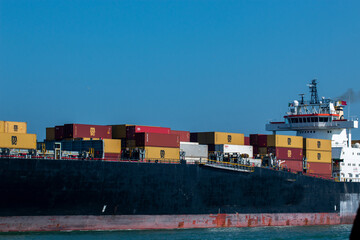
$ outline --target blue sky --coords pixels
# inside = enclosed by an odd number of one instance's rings
[[[45,127],[68,123],[111,124],[131,123],[135,124],[170,127],[174,129],[196,131],[225,131],[246,133],[265,133],[265,124],[270,120],[281,120],[287,109],[287,103],[297,97],[299,93],[309,93],[306,84],[314,78],[318,78],[320,96],[337,97],[350,88],[359,91],[360,23],[360,1],[239,1],[35,1],[0,1],[0,69],[2,120],[27,121],[29,132],[38,134],[40,140],[45,137]],[[350,114],[360,116],[360,103],[352,103]],[[354,130],[354,138],[360,139],[360,130]]]

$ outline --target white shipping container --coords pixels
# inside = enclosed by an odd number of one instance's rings
[[[180,142],[180,151],[184,151],[185,153],[185,158],[203,158],[207,159],[208,157],[208,146],[206,145],[201,145],[197,143],[184,142]]]
[[[180,141],[180,144],[184,144],[193,145],[199,145],[199,143],[197,142],[184,142]]]
[[[207,158],[193,157],[185,157],[185,160],[187,164],[197,164],[202,163],[204,164],[208,162],[208,159]]]
[[[218,151],[224,153],[231,153],[248,154],[249,156],[249,158],[253,158],[253,146],[245,145],[235,145],[223,144],[221,145],[215,145],[215,151]]]

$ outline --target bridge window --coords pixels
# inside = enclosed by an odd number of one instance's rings
[[[299,123],[300,123],[304,122],[302,120],[304,119],[300,118],[299,119]]]
[[[328,122],[329,119],[326,117],[320,117],[319,120],[321,122]]]
[[[324,117],[320,117],[319,120],[319,122],[328,122],[326,120],[328,119]]]

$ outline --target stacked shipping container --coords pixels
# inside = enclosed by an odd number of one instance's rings
[[[91,140],[84,140],[80,139],[66,140],[65,139],[60,141],[45,141],[45,150],[54,150],[55,142],[61,142],[61,149],[65,151],[75,151],[80,153],[85,152],[91,153],[93,158],[97,159],[116,160],[121,160],[121,139],[113,139]]]
[[[64,138],[96,138],[111,139],[112,137],[112,127],[110,126],[93,125],[79,124],[65,124],[64,127]]]
[[[119,139],[103,139],[103,149],[104,157],[105,159],[116,160],[120,160],[121,158],[121,140]]]
[[[201,144],[216,145],[223,144],[244,145],[244,134],[237,133],[217,132],[197,132],[195,133],[191,133],[190,138],[191,138],[191,142],[198,142]]]
[[[267,138],[268,153],[275,155],[277,159],[286,161],[282,165],[294,172],[303,172],[303,137],[298,136],[276,135],[268,135]]]
[[[253,151],[254,155],[266,155],[267,153],[267,135],[261,134],[250,134],[250,145],[253,146]]]
[[[174,134],[178,135],[180,138],[180,151],[182,155],[182,159],[183,159],[188,163],[192,164],[197,163],[206,163],[208,159],[208,146],[206,145],[201,145],[198,143],[194,142],[190,142],[190,135],[191,135],[189,131],[185,131],[171,130],[171,133]]]
[[[246,136],[244,138],[244,145],[245,145],[249,146],[250,144],[250,137]]]
[[[191,132],[187,131],[171,130],[170,133],[173,134],[178,135],[180,139],[180,142],[190,142],[190,133]]]
[[[194,142],[180,142],[180,151],[184,152],[185,154],[184,158],[187,164],[188,163],[206,163],[208,159],[208,145],[205,145]]]
[[[298,136],[276,135],[252,134],[250,136],[250,144],[254,146],[254,154],[262,156],[269,155],[276,156],[276,160],[281,160],[281,166],[289,169],[294,172],[303,171],[303,138]]]
[[[275,135],[253,134],[246,138],[244,134],[219,132],[201,132],[191,133],[187,131],[176,131],[169,128],[145,126],[123,124],[119,125],[106,126],[79,124],[66,124],[63,126],[58,126],[46,129],[46,139],[49,140],[71,139],[72,140],[80,139],[85,140],[104,139],[102,152],[104,157],[112,157],[118,159],[121,153],[121,149],[127,148],[134,149],[145,149],[145,159],[150,160],[154,159],[163,160],[179,160],[180,147],[185,154],[185,160],[188,156],[193,160],[196,158],[201,159],[208,158],[208,155],[202,153],[206,147],[206,152],[238,153],[242,154],[246,153],[250,158],[257,154],[263,155],[272,154],[277,160],[281,160],[282,166],[290,169],[295,172],[303,170],[303,157],[306,156],[307,162],[308,173],[326,176],[331,175],[331,142],[327,140],[311,139],[305,139],[297,136]],[[21,131],[26,128],[26,125],[0,122],[0,132],[6,129],[11,129]],[[104,140],[109,138],[118,139],[111,141]]]
[[[27,132],[27,124],[26,122],[22,122],[4,121],[0,121],[0,133],[19,133],[26,134]]]
[[[127,124],[123,124],[119,125],[111,125],[112,127],[112,138],[115,139],[121,139],[122,146],[120,147],[123,149],[125,149],[127,147],[135,147],[135,143],[131,144],[134,146],[127,146],[127,142],[126,137],[127,136],[126,131],[127,133],[126,128],[129,126],[133,126],[135,125]],[[132,141],[134,142],[134,140],[129,140]]]
[[[112,127],[110,126],[95,125],[81,124],[66,124],[62,126],[55,126],[54,130],[51,129],[53,128],[47,128],[47,140],[53,140],[52,138],[53,132],[51,131],[54,131],[54,136],[55,140],[72,139],[112,139]]]
[[[144,133],[137,133],[135,139],[135,143],[137,147],[160,147],[179,148],[180,146],[180,139],[179,135],[172,134],[168,134],[154,133],[142,132]]]
[[[55,140],[55,127],[48,127],[50,128],[46,128],[46,139],[47,141],[51,141]]]
[[[28,134],[27,131],[27,123],[25,122],[2,121],[1,121],[0,122],[0,148],[13,149],[31,149],[35,150],[36,148],[36,135],[34,134]]]
[[[57,126],[54,128],[47,128],[46,133],[46,141],[65,141],[64,143],[68,141],[79,141],[103,139],[103,156],[106,157],[118,158],[118,155],[121,155],[121,149],[131,151],[141,149],[145,150],[145,158],[149,159],[170,160],[179,161],[179,154],[174,154],[175,152],[179,152],[180,142],[180,138],[184,140],[189,140],[190,136],[190,132],[180,131],[173,131],[172,135],[170,128],[134,125],[127,124],[106,126],[79,124],[66,124],[62,126]],[[116,146],[121,143],[120,147],[113,147],[111,151],[107,150],[106,146],[110,143],[106,139],[113,139],[114,141],[111,145]],[[80,147],[80,151],[90,151],[82,147]],[[89,145],[84,143],[80,146]],[[73,151],[77,151],[72,147]],[[75,146],[79,143],[74,143]]]
[[[190,138],[192,142],[198,142],[201,144],[208,144],[208,150],[210,155],[215,152],[226,153],[233,153],[242,154],[247,157],[253,157],[253,151],[252,146],[245,146],[245,139],[244,134],[238,133],[216,132],[198,132],[196,133],[191,133]]]
[[[332,178],[332,155],[331,140],[304,138],[304,154],[306,161],[307,169],[307,173],[319,176],[326,178]]]
[[[172,134],[170,128],[148,126],[130,125],[126,127],[126,148],[133,150],[140,149],[145,151],[145,161],[158,161],[175,162],[179,162],[180,156],[180,137],[178,133]]]
[[[82,151],[91,152],[91,148],[95,151],[94,155],[98,158],[115,159],[119,160],[121,156],[121,139],[112,140],[112,126],[93,125],[83,124],[64,124],[66,125],[46,128],[46,141],[50,143],[45,146],[52,146],[52,142],[56,141],[60,141],[64,147],[62,150],[84,152]]]

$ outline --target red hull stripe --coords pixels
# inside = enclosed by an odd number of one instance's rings
[[[300,115],[288,115],[284,116],[284,118],[299,117],[304,117],[319,116],[339,116],[339,114],[302,114]]]
[[[250,227],[273,226],[292,226],[315,225],[326,225],[349,224],[353,223],[355,215],[350,215],[342,217],[337,213],[284,213],[280,214],[213,214],[207,215],[124,215],[102,216],[26,216],[0,217],[0,232],[15,232],[38,231],[64,231],[87,230],[125,230],[168,229],[191,228],[208,228],[231,227]]]

